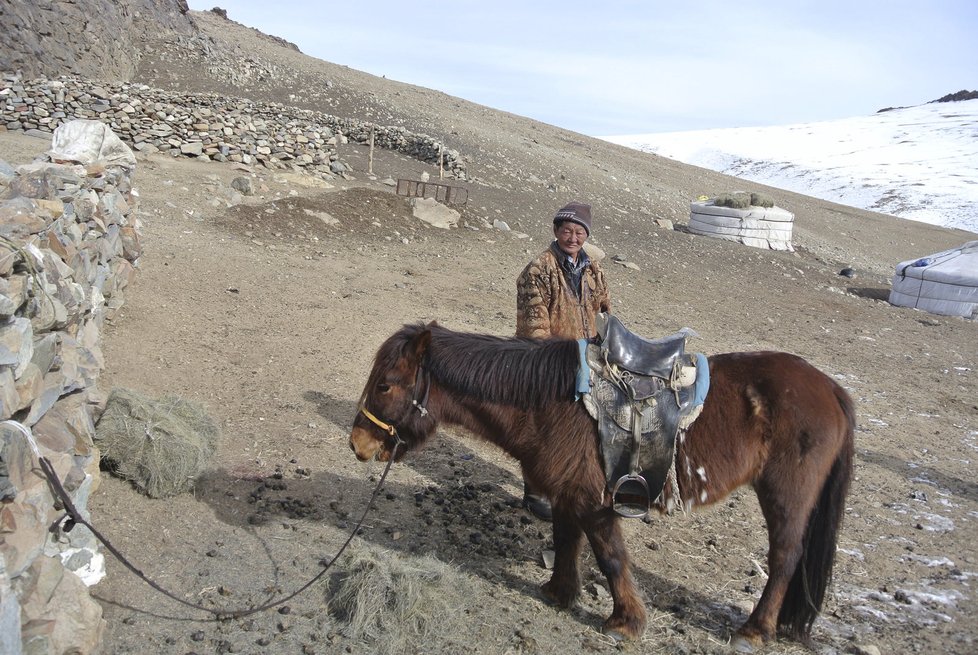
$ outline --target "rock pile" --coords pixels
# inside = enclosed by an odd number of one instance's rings
[[[263,165],[269,168],[295,168],[330,178],[347,171],[348,167],[341,161],[337,145],[351,141],[367,144],[373,131],[374,146],[397,151],[436,166],[440,160],[447,176],[466,180],[465,165],[458,151],[446,148],[430,136],[412,133],[401,127],[372,125],[363,121],[341,118],[310,110],[213,94],[173,94],[141,84],[119,83],[107,84],[71,77],[23,81],[8,73],[0,87],[0,121],[9,130],[52,132],[62,123],[77,118],[98,120],[106,124],[125,142],[138,151],[162,151],[174,155]]]
[[[37,464],[38,455],[48,458],[77,508],[87,516],[87,501],[99,482],[99,451],[93,444],[95,420],[106,402],[96,383],[104,365],[99,341],[104,322],[123,302],[124,291],[133,279],[141,249],[132,183],[135,161],[132,153],[99,122],[76,122],[65,125],[65,134],[90,137],[90,148],[67,142],[57,131],[50,156],[16,168],[0,160],[0,473],[0,636],[0,650],[6,653],[88,653],[96,651],[102,632],[101,608],[90,596],[85,583],[94,584],[103,574],[103,561],[92,533],[82,526],[51,528],[63,514]],[[65,152],[96,153],[89,161],[62,161]]]

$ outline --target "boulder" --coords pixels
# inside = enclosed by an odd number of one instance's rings
[[[446,229],[457,227],[460,219],[460,212],[439,203],[435,200],[431,198],[416,198],[412,199],[413,211],[413,215],[417,218],[430,225],[437,228]]]

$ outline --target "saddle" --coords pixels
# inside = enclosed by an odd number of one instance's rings
[[[613,315],[602,313],[597,316],[598,339],[583,347],[584,365],[590,370],[590,390],[582,395],[585,406],[598,423],[601,450],[607,484],[615,511],[626,517],[644,517],[654,505],[661,502],[661,494],[674,461],[675,445],[679,431],[687,429],[699,414],[709,383],[708,366],[704,355],[685,353],[686,340],[696,333],[688,328],[662,338],[650,340],[631,332]]]

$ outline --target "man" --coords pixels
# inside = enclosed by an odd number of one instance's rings
[[[553,221],[554,242],[524,268],[517,281],[517,336],[540,338],[558,337],[572,339],[596,337],[595,317],[598,312],[611,312],[610,297],[603,273],[597,262],[590,259],[584,248],[592,227],[591,205],[572,201],[556,212]],[[524,507],[543,520],[551,520],[550,502],[524,482]]]

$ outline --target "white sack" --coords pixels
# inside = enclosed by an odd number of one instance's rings
[[[98,121],[78,119],[61,125],[55,129],[52,141],[52,147],[48,154],[53,161],[66,161],[87,165],[100,162],[108,166],[120,166],[131,170],[135,168],[136,162],[134,154],[107,125]]]

